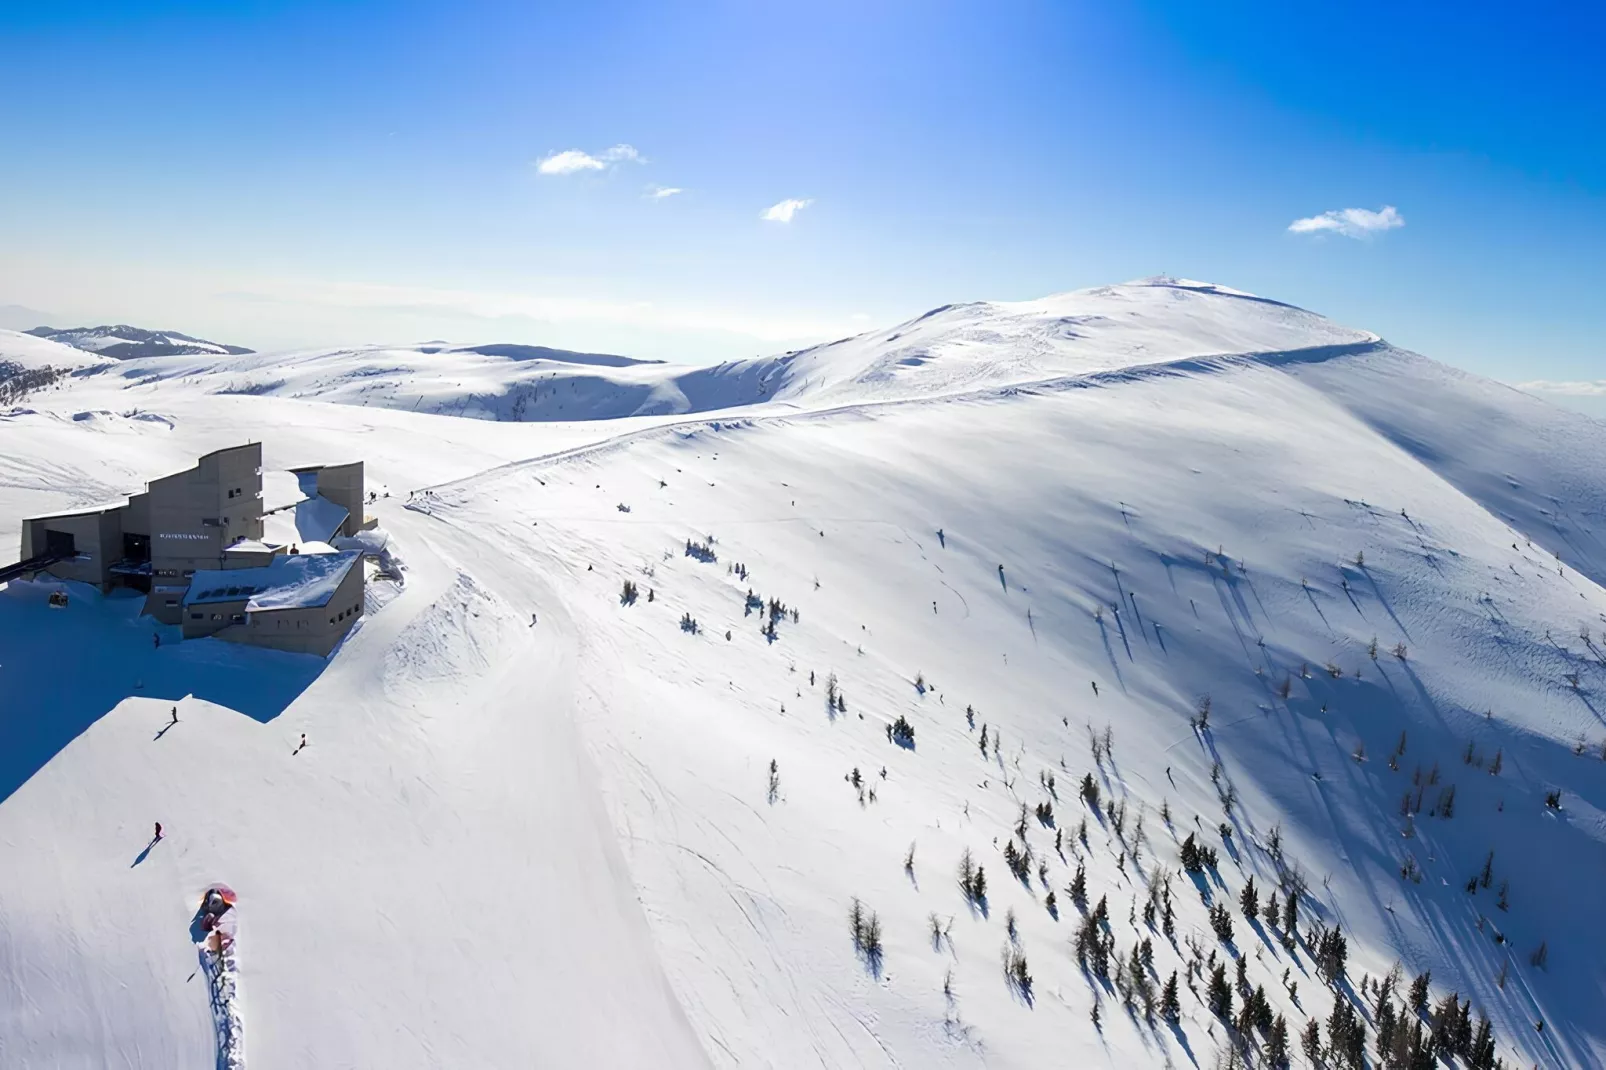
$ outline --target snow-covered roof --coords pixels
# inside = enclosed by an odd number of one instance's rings
[[[128,507],[127,499],[120,500],[98,503],[64,511],[35,515],[23,518],[25,521],[59,519],[97,514]]]
[[[311,497],[298,502],[293,506],[263,515],[264,541],[278,546],[311,542],[330,542],[350,515],[345,508],[323,497]]]
[[[325,605],[361,555],[358,551],[311,555],[281,555],[267,565],[250,568],[196,571],[184,600],[185,605],[204,604],[247,600],[246,611],[306,608]]]

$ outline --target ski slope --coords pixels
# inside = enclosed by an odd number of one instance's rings
[[[202,889],[223,880],[239,892],[248,1066],[1010,1067],[1215,1065],[1229,1034],[1188,984],[1190,959],[1236,954],[1295,1033],[1334,1005],[1303,941],[1292,951],[1236,910],[1249,875],[1266,891],[1295,868],[1306,878],[1299,925],[1340,923],[1350,941],[1345,990],[1359,994],[1396,961],[1488,1014],[1507,1064],[1592,1067],[1606,1058],[1599,1007],[1606,948],[1589,918],[1606,841],[1602,720],[1606,483],[1597,470],[1606,427],[1285,306],[1208,284],[1153,280],[1017,305],[958,306],[860,339],[774,359],[702,408],[681,387],[697,370],[595,364],[567,379],[589,421],[460,419],[329,389],[231,391],[238,369],[161,357],[74,379],[0,422],[0,539],[16,540],[16,518],[129,488],[243,436],[263,440],[268,468],[360,455],[393,495],[373,507],[408,577],[327,662],[201,640],[155,647],[134,603],[75,588],[66,611],[48,608],[46,583],[0,588],[0,1065],[213,1066],[216,1041],[188,927]],[[1154,984],[1182,972],[1180,1022],[1149,1024],[1071,950],[1082,913],[1066,891],[1079,860],[1122,959],[1150,938]],[[688,404],[626,409],[616,376],[674,382]],[[882,953],[856,955],[846,919],[855,897],[881,919]],[[1170,880],[1176,941],[1144,925],[1143,900]],[[1180,873],[1177,849],[1187,834],[1221,851],[1215,874]],[[989,877],[985,903],[966,903],[954,875],[967,848]],[[1077,797],[1085,773],[1127,812],[1122,825]],[[478,395],[506,397],[522,372],[484,364]],[[1007,983],[1000,958],[1011,947],[1030,959],[1031,988]],[[1205,900],[1233,908],[1235,942],[1217,942]],[[1024,881],[1005,868],[1005,844],[1032,851]],[[886,726],[902,715],[916,730],[912,748],[891,743]],[[1493,887],[1466,891],[1492,850]],[[769,598],[788,607],[766,636]],[[847,708],[826,709],[833,673]],[[1421,779],[1421,812],[1400,813]],[[1453,783],[1453,816],[1433,816]],[[167,836],[141,855],[155,820]]]

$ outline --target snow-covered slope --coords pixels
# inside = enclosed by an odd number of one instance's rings
[[[48,367],[67,369],[113,364],[112,358],[95,355],[56,341],[10,330],[0,330],[0,365],[13,365],[17,368],[30,370]]]
[[[171,365],[146,380],[105,373],[73,379],[39,411],[0,421],[0,526],[71,496],[151,477],[243,436],[263,439],[271,467],[361,455],[395,495],[373,506],[410,575],[327,664],[202,641],[156,647],[128,603],[75,588],[67,611],[49,609],[44,584],[0,588],[0,1064],[210,1066],[216,1040],[187,925],[202,889],[220,879],[240,892],[239,955],[249,1066],[1211,1066],[1231,1035],[1205,1004],[1212,965],[1244,973],[1295,1032],[1354,1001],[1373,1046],[1375,981],[1396,961],[1488,1014],[1507,1064],[1589,1067],[1606,1059],[1606,940],[1590,922],[1606,840],[1602,646],[1606,429],[1279,304],[1200,284],[1149,283],[1013,306],[963,306],[884,332],[701,382],[764,382],[771,405],[732,390],[735,411],[598,423],[495,424],[349,403],[354,376],[314,389],[222,394],[237,366]],[[1300,875],[1298,939],[1237,911],[1246,880],[1281,897]],[[1118,964],[1107,981],[1075,953],[1074,936],[1102,896]],[[1309,938],[1336,923],[1349,939],[1344,978],[1325,985]],[[880,951],[855,951],[847,918],[856,899],[880,921]],[[1180,1020],[1145,1019],[1143,998],[1180,974]],[[1179,849],[1189,834],[1221,855],[1214,871],[1182,873]],[[955,879],[966,850],[987,873],[988,895],[968,902]],[[588,367],[614,385],[668,366]],[[94,652],[97,672],[53,671],[67,652]],[[1229,907],[1234,939],[1220,943],[1207,914]],[[1002,963],[1021,955],[1031,984],[1010,983]],[[900,716],[915,730],[907,747],[889,738]],[[1005,849],[1031,857],[1012,877]],[[1086,907],[1069,891],[1081,866]]]
[[[175,355],[217,355],[246,354],[254,352],[247,348],[213,342],[173,331],[156,331],[120,324],[91,327],[59,328],[44,326],[32,328],[26,333],[90,352],[99,353],[118,360]]]
[[[1293,359],[1311,359],[1377,344],[1376,336],[1343,328],[1301,309],[1209,284],[1158,278],[1027,301],[944,306],[896,327],[777,356],[693,367],[519,345],[367,347],[257,355],[248,359],[181,358],[142,362],[119,373],[140,383],[202,375],[218,392],[279,396],[505,421],[564,421],[707,412],[771,403],[804,408],[931,396],[1199,358],[1281,352]]]

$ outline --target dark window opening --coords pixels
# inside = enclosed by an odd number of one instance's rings
[[[148,536],[136,534],[124,533],[122,537],[123,551],[123,557],[130,562],[141,563],[150,561],[150,540]]]
[[[76,552],[74,535],[72,533],[46,529],[44,552],[66,556],[73,556]]]

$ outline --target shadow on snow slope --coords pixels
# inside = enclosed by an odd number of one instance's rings
[[[1373,352],[1357,351],[1346,359],[1288,368],[1291,374],[1322,392],[1521,534],[1595,582],[1606,585],[1606,485],[1597,480],[1594,462],[1606,449],[1606,423],[1562,408],[1512,388],[1450,367],[1410,352],[1383,346]]]
[[[143,598],[129,592],[104,598],[89,586],[70,584],[71,602],[65,610],[50,608],[46,596],[56,585],[15,582],[0,588],[0,803],[4,802],[64,747],[127,697],[136,696],[175,703],[192,696],[234,709],[262,723],[273,720],[317,678],[327,663],[317,657],[251,648],[215,640],[176,642],[173,629],[163,629],[165,643],[157,648],[151,640],[158,626],[139,614]],[[162,725],[152,725],[153,735],[162,736]]]

